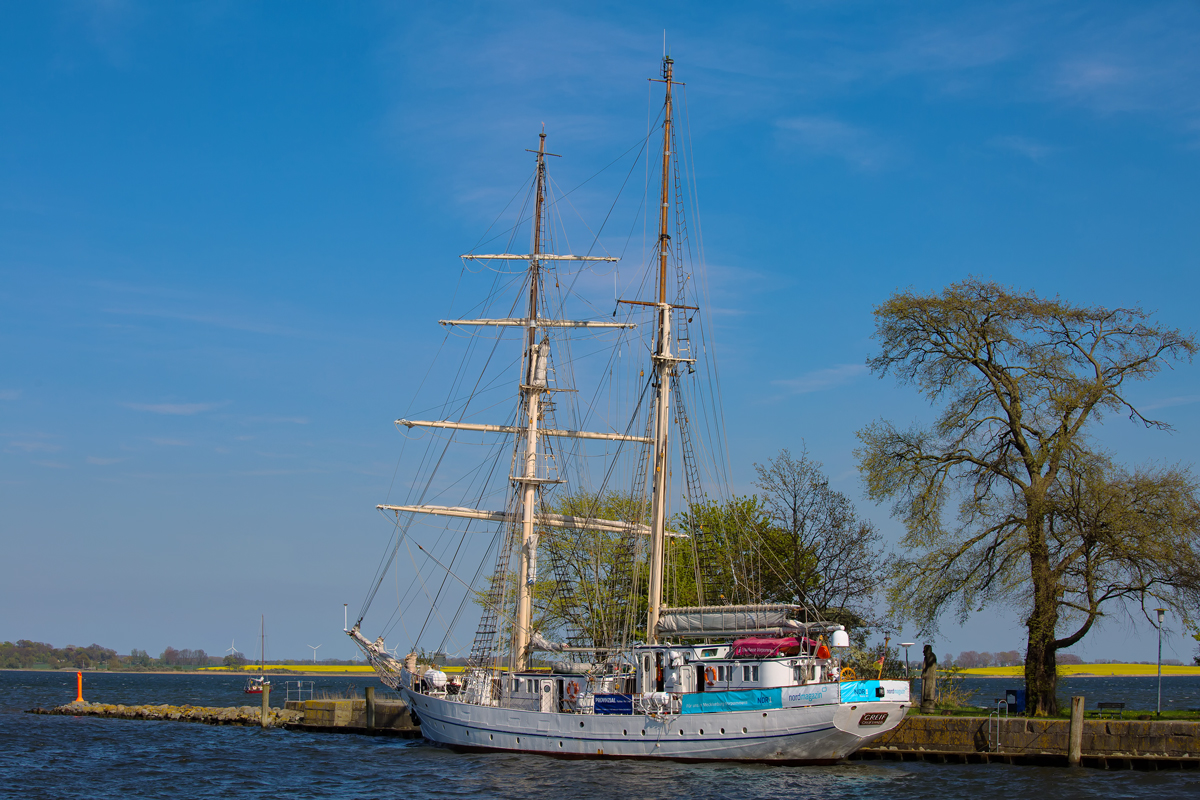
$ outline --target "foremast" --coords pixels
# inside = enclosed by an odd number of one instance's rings
[[[538,427],[542,394],[546,391],[546,361],[548,357],[548,342],[538,343],[538,303],[540,288],[540,255],[548,249],[542,246],[543,230],[543,209],[545,194],[545,130],[539,134],[537,160],[532,250],[529,265],[529,292],[527,305],[526,366],[521,392],[523,400],[523,417],[526,424],[525,449],[522,475],[513,477],[521,487],[521,542],[518,555],[517,584],[518,599],[510,652],[510,670],[516,672],[525,671],[528,665],[533,586],[536,582],[537,535],[534,520],[539,494],[537,470],[538,462]]]
[[[632,323],[564,319],[540,316],[543,262],[569,261],[592,262],[616,262],[616,256],[581,256],[549,253],[546,218],[546,156],[558,156],[545,150],[545,131],[540,133],[538,150],[529,150],[537,156],[531,254],[465,254],[463,259],[521,261],[528,262],[528,292],[525,316],[520,318],[440,320],[441,325],[455,326],[524,327],[518,425],[494,425],[451,420],[434,421],[397,419],[397,425],[518,435],[511,481],[516,487],[517,508],[503,511],[425,504],[400,505],[380,504],[376,508],[400,514],[423,514],[499,522],[512,526],[512,550],[516,550],[517,613],[507,613],[504,585],[507,570],[498,565],[497,587],[485,597],[486,606],[472,650],[472,668],[488,671],[493,669],[495,621],[499,616],[511,622],[509,671],[526,671],[530,652],[533,587],[537,580],[538,527],[602,530],[630,535],[651,535],[651,526],[625,521],[539,512],[541,484],[559,482],[537,474],[541,457],[540,441],[548,437],[647,443],[651,439],[611,432],[542,428],[543,395],[550,391],[547,378],[550,348],[548,329],[624,329],[637,327]],[[358,623],[350,633],[369,655],[375,646],[358,633]]]

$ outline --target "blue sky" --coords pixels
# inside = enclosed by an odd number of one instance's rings
[[[546,123],[560,186],[576,186],[641,138],[665,27],[687,97],[736,482],[749,490],[753,463],[804,443],[846,493],[862,498],[853,458],[854,431],[876,418],[927,419],[930,411],[913,393],[867,375],[872,308],[899,287],[933,290],[972,274],[1084,303],[1143,306],[1167,323],[1194,331],[1200,245],[1200,8],[1190,2],[887,3],[485,4],[147,3],[114,1],[3,5],[0,18],[0,638],[136,648],[249,646],[265,613],[274,655],[350,655],[337,611],[359,605],[390,530],[373,509],[387,496],[401,442],[391,423],[405,410],[438,344],[460,273],[460,261],[528,174],[527,148]],[[1176,428],[1166,435],[1112,419],[1100,435],[1125,461],[1192,462],[1199,431],[1200,372],[1187,364],[1135,389],[1136,399]],[[1023,649],[1022,631],[1011,615],[984,613],[964,628],[949,620],[937,640],[938,651]],[[1114,619],[1076,651],[1089,657],[1153,655],[1139,627]],[[585,220],[604,214],[603,185],[576,198]],[[861,507],[894,539],[897,525],[864,501]],[[1176,636],[1166,649],[1185,659],[1195,648]]]

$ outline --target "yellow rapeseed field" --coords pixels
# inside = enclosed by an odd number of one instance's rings
[[[1115,663],[1103,664],[1058,665],[1058,674],[1063,677],[1110,676],[1153,676],[1157,674],[1157,666],[1153,664],[1132,664]],[[979,677],[1020,677],[1024,675],[1024,666],[1013,667],[989,667],[962,669],[961,674]],[[1200,676],[1200,666],[1178,666],[1164,665],[1161,672],[1165,676]]]

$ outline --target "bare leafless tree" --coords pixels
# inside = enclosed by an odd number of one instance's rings
[[[831,488],[820,463],[810,459],[804,450],[796,458],[786,447],[765,464],[755,464],[756,486],[760,491],[764,507],[778,534],[786,538],[789,558],[782,564],[788,569],[787,582],[795,598],[805,602],[821,613],[832,616],[848,613],[867,620],[874,616],[874,598],[881,581],[882,552],[880,535],[871,522],[859,517],[852,502],[846,495]]]

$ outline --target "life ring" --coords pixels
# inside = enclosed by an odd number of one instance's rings
[[[850,667],[844,667],[840,670],[839,677],[839,681],[852,681],[857,679],[855,671]]]
[[[715,684],[717,681],[717,674],[715,668],[709,665],[705,672],[706,681],[711,684]]]
[[[573,680],[566,683],[566,690],[567,700],[573,703],[578,698],[579,692],[579,684]]]

